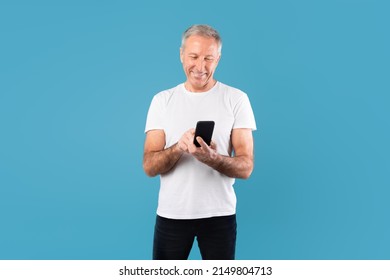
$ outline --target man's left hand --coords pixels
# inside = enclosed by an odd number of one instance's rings
[[[202,138],[198,136],[196,139],[200,145],[202,147],[197,147],[194,145],[190,145],[188,148],[188,152],[200,161],[204,163],[210,163],[214,161],[218,158],[217,148],[215,143],[212,140],[210,146],[207,145]]]

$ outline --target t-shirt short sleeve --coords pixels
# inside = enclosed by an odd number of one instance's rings
[[[164,97],[160,94],[156,94],[153,98],[148,111],[145,129],[145,133],[150,130],[159,129],[164,129],[164,105],[163,101],[165,100],[161,97]]]
[[[254,115],[249,99],[247,95],[243,93],[238,100],[233,109],[233,113],[235,118],[235,123],[234,121],[233,129],[238,128],[249,128],[253,130],[256,130],[256,124]]]

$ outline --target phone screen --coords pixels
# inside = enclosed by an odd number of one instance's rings
[[[195,146],[200,147],[200,145],[196,139],[196,137],[200,136],[206,143],[206,144],[210,146],[215,123],[214,121],[198,121],[196,127],[194,139],[194,142]]]

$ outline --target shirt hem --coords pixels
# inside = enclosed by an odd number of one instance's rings
[[[236,211],[216,212],[211,213],[195,214],[180,215],[165,213],[158,211],[157,210],[156,214],[161,217],[171,219],[199,219],[215,217],[226,216],[235,215],[236,213]]]

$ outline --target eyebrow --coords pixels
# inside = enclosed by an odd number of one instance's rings
[[[207,55],[204,57],[210,58],[214,58],[214,56],[212,55]],[[199,56],[197,53],[191,53],[187,54],[190,55]]]

